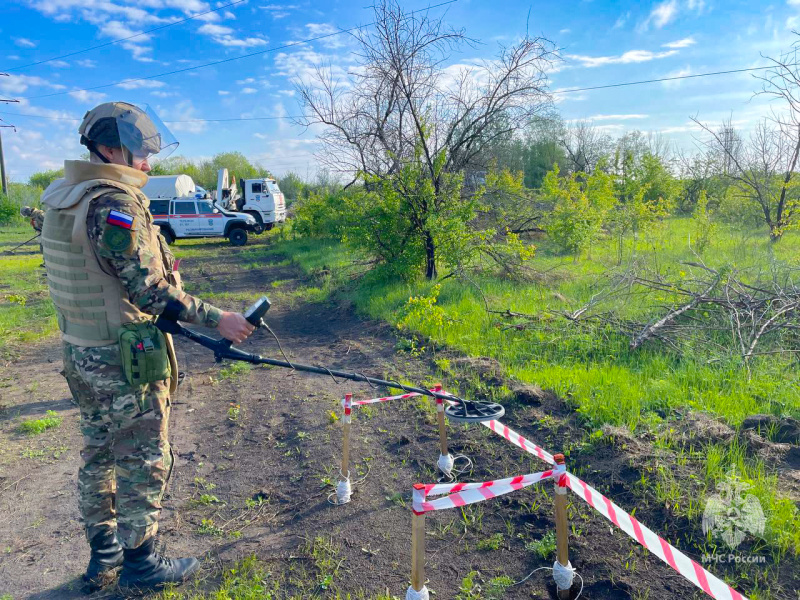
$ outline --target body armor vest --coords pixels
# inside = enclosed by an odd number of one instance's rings
[[[65,161],[65,177],[52,183],[43,194],[42,203],[48,207],[42,234],[45,265],[50,294],[56,309],[58,323],[64,341],[80,346],[93,347],[118,343],[118,333],[123,324],[145,320],[153,320],[153,316],[143,312],[130,302],[126,290],[110,265],[93,251],[87,230],[87,214],[92,201],[108,193],[122,192],[136,199],[143,207],[149,223],[152,219],[148,210],[149,200],[139,189],[149,180],[145,173],[125,166],[112,164],[97,164],[84,161]],[[145,239],[137,242],[147,244],[154,255],[162,257],[161,266],[164,279],[178,285],[162,252],[156,227],[138,224],[146,232]],[[177,379],[177,369],[171,342],[168,338],[171,362],[174,368],[173,379]]]

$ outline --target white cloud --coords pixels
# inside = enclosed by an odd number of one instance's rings
[[[230,91],[224,90],[218,90],[218,94],[222,96],[226,96],[230,94]]]
[[[192,121],[201,117],[197,115],[196,110],[191,100],[183,100],[183,101],[163,107],[158,107],[158,113],[169,126],[170,130],[177,132],[195,133],[195,134],[204,132],[208,128],[208,123],[204,121]]]
[[[618,29],[624,27],[631,15],[630,10],[618,17],[615,23],[611,29]]]
[[[666,0],[658,4],[653,8],[649,16],[637,27],[641,31],[647,31],[651,24],[658,29],[662,28],[676,18],[679,12],[679,8],[677,0]]]
[[[106,99],[107,95],[103,93],[95,92],[84,90],[77,91],[72,91],[68,94],[73,98],[81,102],[86,103],[98,103]]]
[[[663,44],[662,43],[662,47],[673,49],[685,48],[695,44],[696,40],[691,36],[682,39],[667,43]]]
[[[53,83],[47,79],[36,76],[31,76],[19,74],[10,74],[6,77],[0,77],[0,92],[8,96],[16,96],[20,95],[30,87],[43,87],[60,90],[65,89],[64,85]]]
[[[254,94],[258,92],[259,91],[255,88],[250,87],[246,87],[242,89],[239,91],[243,94]]]
[[[267,44],[269,41],[261,37],[249,37],[241,39],[233,37],[234,29],[216,24],[206,23],[197,30],[201,33],[211,36],[214,42],[229,47],[247,47],[262,46]]]
[[[163,82],[154,80],[137,80],[133,81],[130,81],[118,83],[116,86],[127,90],[138,89],[151,89],[164,87],[166,85]]]
[[[252,84],[256,82],[255,78],[249,77],[248,78],[241,80],[237,80],[236,83],[237,85],[241,85]]]
[[[307,23],[306,27],[311,37],[328,36],[318,41],[320,44],[328,48],[335,49],[341,48],[345,46],[344,36],[334,35],[342,30],[331,24],[327,23]]]
[[[672,72],[668,73],[665,77],[684,77],[693,74],[693,69],[689,66],[687,66]],[[666,81],[662,82],[662,86],[666,88],[676,88],[680,86],[683,82],[680,80],[674,80],[672,81]]]
[[[8,55],[6,58],[10,60],[20,60],[21,57],[18,55]]]
[[[34,48],[37,44],[29,39],[25,38],[14,38],[16,45],[26,48]]]
[[[705,0],[688,0],[687,5],[688,9],[693,11],[702,12],[705,7]]]
[[[81,60],[77,60],[76,63],[80,66],[87,68],[94,68],[97,66],[97,62],[93,60],[89,59],[85,59]]]
[[[623,64],[647,62],[653,60],[665,58],[677,54],[678,50],[672,50],[660,52],[654,52],[643,50],[632,50],[617,56],[605,56],[595,57],[583,55],[564,55],[569,59],[579,62],[581,66],[590,68],[612,64]]]
[[[149,92],[154,96],[156,97],[163,98],[174,97],[178,95],[176,92],[170,92],[160,91],[156,90],[156,91]]]
[[[65,68],[69,67],[69,63],[65,61],[59,60],[53,60],[48,63],[51,67],[60,68]]]
[[[559,34],[565,35],[571,33],[571,29],[567,28],[565,28],[560,30],[559,29]]]
[[[208,23],[203,25],[198,29],[199,33],[206,34],[214,36],[227,35],[232,33],[234,29],[227,27]]]

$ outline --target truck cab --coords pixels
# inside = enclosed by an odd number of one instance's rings
[[[169,199],[160,198],[151,200],[150,209],[155,224],[159,226],[167,243],[171,243],[176,239],[195,237],[226,237],[232,245],[239,246],[246,244],[248,238],[247,231],[256,231],[257,223],[253,217],[247,214],[232,212],[220,207],[207,198],[197,198],[189,196]]]
[[[252,215],[263,230],[271,230],[276,223],[285,222],[286,216],[285,198],[278,185],[274,179],[263,178],[265,179],[239,179],[239,194],[234,194],[233,201],[237,210]]]

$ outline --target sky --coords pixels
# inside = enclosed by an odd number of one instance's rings
[[[0,98],[20,99],[17,104],[0,103],[0,123],[15,126],[1,130],[10,179],[23,182],[34,172],[55,168],[83,154],[76,128],[85,111],[103,101],[120,100],[152,106],[182,143],[175,155],[204,159],[220,152],[239,151],[279,176],[291,171],[312,179],[317,172],[315,131],[303,129],[284,117],[301,114],[294,83],[309,78],[318,64],[328,65],[343,77],[357,65],[353,38],[346,33],[273,51],[276,47],[370,23],[373,14],[364,0],[331,0],[327,3],[305,0],[33,0],[4,0],[0,4],[0,74]],[[800,29],[800,0],[774,2],[691,0],[664,0],[659,2],[476,0],[459,0],[430,12],[479,42],[452,53],[447,61],[452,68],[495,57],[502,46],[512,44],[527,32],[551,39],[564,59],[548,74],[557,107],[565,121],[588,120],[615,137],[633,129],[659,133],[680,148],[692,151],[701,138],[690,117],[712,124],[729,118],[745,131],[771,111],[766,97],[753,95],[761,86],[751,73],[744,73],[563,94],[565,89],[760,66],[790,49]],[[201,14],[208,14],[115,44],[30,66],[35,62],[69,54]],[[226,59],[223,64],[132,82],[116,83]],[[406,10],[422,10],[438,1],[399,0]],[[195,119],[243,118],[274,117],[264,121],[186,122]],[[241,58],[244,54],[266,50],[257,56]]]

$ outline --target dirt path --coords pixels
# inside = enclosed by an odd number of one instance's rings
[[[177,352],[188,377],[174,400],[172,435],[176,463],[161,523],[160,539],[170,556],[201,555],[205,558],[198,587],[212,586],[222,564],[254,554],[269,567],[281,597],[328,597],[340,592],[364,599],[387,593],[402,598],[408,585],[410,513],[408,503],[412,483],[434,481],[438,450],[434,416],[427,402],[397,402],[354,411],[353,461],[360,480],[350,505],[333,507],[327,499],[337,479],[340,444],[339,400],[347,390],[362,398],[383,395],[381,390],[263,367],[224,376],[205,350],[181,341]],[[76,476],[79,460],[78,412],[69,400],[57,340],[48,340],[3,369],[0,379],[0,512],[0,597],[64,600],[83,597],[78,579],[89,558],[76,503]],[[225,258],[213,268],[185,272],[187,282],[203,277],[212,288],[256,294],[280,280],[268,319],[291,359],[428,383],[437,381],[431,362],[396,352],[397,338],[388,326],[356,318],[349,307],[303,302],[304,277],[291,266],[274,266],[222,276]],[[439,511],[428,520],[427,583],[439,599],[454,598],[470,570],[480,571],[479,581],[506,574],[517,582],[534,568],[552,565],[525,546],[553,530],[550,485],[537,487],[459,511]],[[694,588],[581,505],[573,504],[570,514],[574,527],[570,560],[584,577],[583,599],[700,598]],[[450,427],[452,452],[469,454],[477,465],[469,479],[481,480],[542,470],[545,465],[515,450],[482,427]],[[559,440],[559,423],[569,412],[553,398],[538,399],[521,395],[510,406],[506,422],[544,445]],[[523,585],[508,589],[504,598],[553,598],[552,576],[540,571]],[[32,438],[16,432],[20,419],[43,416],[50,409],[64,418],[60,427]],[[600,475],[586,464],[590,482],[626,480],[624,457],[614,464],[608,450],[600,464],[614,472]],[[279,356],[269,334],[259,331],[244,347],[268,355]],[[454,370],[449,387],[477,379],[473,369]],[[631,495],[621,486],[616,497],[623,504]],[[223,307],[241,310],[247,302],[222,303]],[[111,591],[94,597],[115,597]]]

